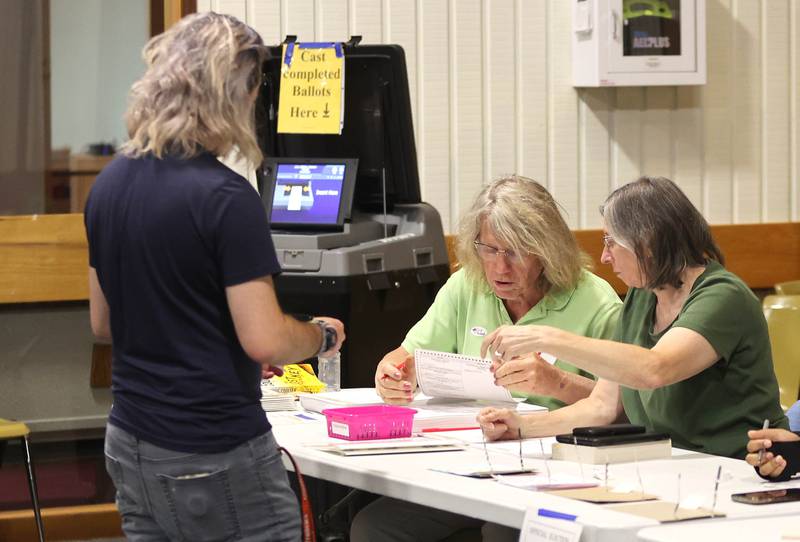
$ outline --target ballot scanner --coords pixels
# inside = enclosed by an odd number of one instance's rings
[[[264,65],[264,80],[257,104],[257,123],[259,142],[266,158],[257,174],[259,188],[270,220],[274,244],[283,273],[275,278],[276,291],[283,310],[289,313],[333,316],[344,322],[347,338],[342,350],[342,386],[347,387],[373,386],[375,366],[384,354],[400,345],[407,331],[423,316],[450,272],[440,214],[421,199],[404,52],[399,45],[361,45],[356,37],[343,45],[345,68],[343,127],[341,135],[277,134],[277,116],[280,85],[281,47],[270,48],[270,56]]]

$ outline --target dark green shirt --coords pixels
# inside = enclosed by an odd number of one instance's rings
[[[704,337],[712,346],[720,358],[715,364],[696,375],[680,382],[653,390],[638,390],[622,387],[622,399],[625,412],[632,423],[645,425],[649,430],[670,433],[674,446],[717,455],[740,458],[746,456],[747,430],[760,428],[767,417],[771,427],[788,428],[788,422],[779,404],[779,391],[773,367],[767,326],[759,301],[743,282],[713,260],[695,282],[687,299],[674,322],[658,335],[653,333],[656,298],[651,291],[633,288],[627,294],[618,330],[620,341],[651,349],[666,331],[675,327],[691,329]]]

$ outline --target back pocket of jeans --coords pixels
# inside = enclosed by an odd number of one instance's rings
[[[207,542],[232,540],[239,537],[239,527],[226,469],[214,472],[174,476],[159,474],[158,477],[178,529],[184,540],[194,542]]]

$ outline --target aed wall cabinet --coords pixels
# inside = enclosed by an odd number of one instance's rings
[[[573,62],[573,86],[580,87],[672,85],[697,85],[706,83],[706,51],[705,0],[573,0],[572,48]]]

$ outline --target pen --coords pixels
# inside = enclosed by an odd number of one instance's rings
[[[570,521],[575,521],[577,517],[576,515],[568,514],[542,508],[538,508],[538,515],[542,517],[547,517],[556,519],[560,519]]]
[[[758,454],[758,463],[760,467],[762,461],[764,452],[765,450],[763,446],[762,446]],[[765,419],[763,423],[762,430],[765,430],[769,428],[769,419]]]
[[[398,365],[396,367],[397,370],[405,370],[405,360]],[[385,380],[385,379],[389,378],[389,375],[388,374],[384,374],[381,378],[381,380]]]
[[[423,433],[436,432],[459,431],[466,430],[473,430],[480,429],[480,426],[473,426],[471,427],[439,427],[423,428],[421,432]]]
[[[722,465],[718,466],[714,488],[713,500],[711,510],[711,517],[713,518],[715,513],[715,509],[717,500],[718,490],[720,478],[721,477]]]

